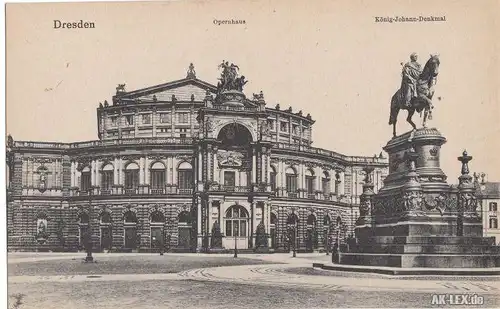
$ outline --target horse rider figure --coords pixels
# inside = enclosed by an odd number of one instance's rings
[[[418,97],[417,88],[417,82],[422,71],[421,65],[417,61],[418,57],[416,53],[412,53],[410,56],[410,61],[404,64],[402,72],[402,83],[401,85],[403,100],[402,100],[406,107],[411,107],[411,99]]]

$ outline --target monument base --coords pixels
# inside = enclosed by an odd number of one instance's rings
[[[459,187],[454,187],[446,184],[446,176],[440,168],[440,148],[447,141],[437,129],[421,129],[405,133],[390,140],[384,149],[389,155],[389,174],[384,181],[384,185],[376,195],[372,190],[373,186],[368,177],[361,197],[360,214],[355,230],[356,242],[349,245],[348,252],[340,252],[338,262],[343,265],[358,265],[382,267],[417,268],[485,268],[500,267],[500,247],[496,246],[494,237],[484,237],[481,219],[476,209],[477,205],[474,194],[474,187],[469,178],[467,162],[473,159],[465,153],[459,159],[463,164]]]

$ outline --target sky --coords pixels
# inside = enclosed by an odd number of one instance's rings
[[[495,15],[499,6],[497,1],[370,1],[255,1],[192,1],[125,3],[7,4],[7,59],[6,132],[18,140],[74,142],[97,139],[96,109],[99,103],[112,98],[117,84],[126,83],[128,91],[184,78],[189,64],[193,62],[199,79],[216,84],[219,73],[216,66],[223,60],[236,63],[249,81],[245,88],[247,96],[263,91],[268,108],[280,104],[281,108],[309,113],[316,122],[313,128],[313,146],[332,150],[349,155],[377,155],[392,136],[392,127],[388,125],[390,98],[399,87],[401,80],[401,63],[408,61],[411,53],[416,51],[423,66],[431,54],[439,54],[441,62],[435,93],[433,120],[428,125],[438,128],[448,141],[441,149],[441,166],[451,183],[457,183],[461,166],[457,158],[465,148],[474,159],[470,164],[471,172],[485,172],[489,181],[500,181],[499,106],[499,74],[498,17],[495,25]],[[376,23],[375,16],[446,16],[446,22]],[[53,29],[55,19],[63,21],[93,21],[96,29]],[[410,129],[404,110],[398,119],[398,133],[404,133]],[[244,25],[215,25],[214,20],[246,20]],[[419,126],[421,119],[416,114],[414,118]]]

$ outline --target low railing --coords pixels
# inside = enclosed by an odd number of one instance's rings
[[[173,145],[177,144],[186,145],[191,145],[193,142],[192,138],[169,137],[167,138],[129,138],[121,139],[99,140],[70,143],[33,142],[29,141],[14,141],[14,147],[29,148],[73,149],[87,148],[92,147],[98,147],[120,145],[141,145],[145,144],[160,145]]]
[[[124,190],[126,195],[134,195],[138,193],[138,189],[136,188],[128,188],[130,189],[126,189]]]
[[[295,151],[322,155],[341,160],[351,163],[359,163],[372,164],[374,163],[387,164],[388,160],[385,158],[375,157],[353,156],[349,156],[340,154],[336,152],[318,148],[302,145],[291,144],[283,143],[275,143],[275,147],[278,149],[291,150]]]
[[[178,190],[179,194],[191,194],[193,191],[193,189],[191,188],[179,188]]]
[[[255,107],[235,106],[219,105],[213,105],[213,109],[228,111],[255,111],[258,109]]]
[[[307,194],[307,198],[310,199],[316,199],[316,195],[312,193],[308,193],[310,194]]]
[[[244,193],[249,192],[251,191],[251,187],[247,186],[234,186],[222,185],[218,184],[220,185],[213,185],[210,187],[210,191],[223,192],[231,192]]]
[[[165,193],[165,190],[161,188],[152,188],[150,191],[151,194],[156,195],[161,195]]]

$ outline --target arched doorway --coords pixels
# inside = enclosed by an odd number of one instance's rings
[[[191,245],[191,241],[192,235],[191,236],[192,227],[192,223],[190,213],[187,211],[183,211],[179,213],[178,218],[178,243],[177,247],[179,248],[186,249],[190,249]]]
[[[248,249],[249,223],[249,215],[247,211],[243,206],[237,205],[233,205],[227,209],[225,216],[226,235],[225,244],[226,248],[237,246],[238,249]]]
[[[278,248],[277,247],[277,239],[276,228],[278,224],[278,220],[276,214],[275,214],[271,212],[270,219],[270,234],[271,242],[270,247],[274,249]]]
[[[151,248],[156,249],[162,248],[160,247],[164,245],[164,241],[164,229],[163,229],[165,221],[165,218],[163,213],[157,210],[151,213],[150,218],[150,240]]]
[[[101,250],[110,250],[112,246],[112,223],[111,214],[106,211],[100,214],[100,238]]]
[[[124,248],[129,249],[136,249],[137,247],[137,218],[135,213],[129,210],[130,211],[125,212],[124,217],[124,231],[125,235],[124,244]]]
[[[331,230],[331,226],[330,228],[331,222],[330,217],[327,215],[325,215],[323,219],[323,229],[324,231],[323,240],[325,248],[325,250],[331,250],[332,242],[330,234]]]
[[[299,230],[298,232],[299,226],[299,219],[295,213],[293,213],[288,216],[287,221],[287,237],[285,243],[285,248],[288,252],[289,251],[293,248],[298,249],[299,235],[298,236]]]
[[[311,252],[318,247],[317,235],[316,226],[316,217],[312,214],[308,215],[307,224],[306,246],[307,251]]]
[[[79,247],[82,248],[84,247],[84,238],[86,234],[89,230],[89,223],[90,219],[88,214],[89,213],[83,212],[79,215],[78,219],[79,235]]]

